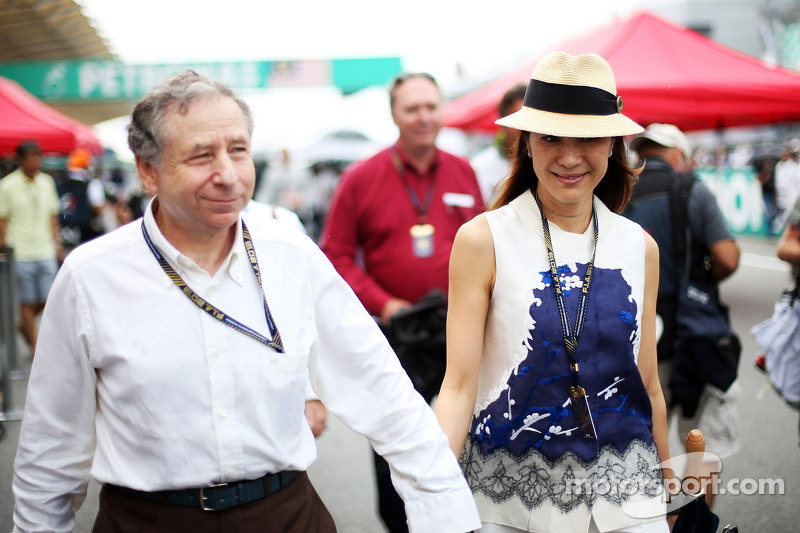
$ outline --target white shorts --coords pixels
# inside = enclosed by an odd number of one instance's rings
[[[609,533],[669,533],[669,526],[664,518],[617,530]],[[488,523],[484,523],[481,528],[475,533],[532,533],[518,529],[503,525]],[[592,519],[587,533],[601,533]]]
[[[683,417],[678,407],[677,412],[677,424],[679,435],[684,438],[693,429],[699,429],[705,435],[705,450],[723,459],[733,456],[740,451],[739,432],[739,421],[737,401],[742,389],[736,380],[725,392],[707,384],[701,397],[698,409],[694,417],[690,418]],[[673,454],[679,453],[671,450]]]
[[[688,418],[683,416],[681,407],[676,407],[668,415],[668,421],[671,432],[673,425],[677,425],[677,434],[680,446],[676,449],[671,445],[670,450],[673,456],[683,454],[686,435],[693,429],[699,429],[705,436],[705,451],[723,459],[733,456],[740,451],[739,430],[738,399],[741,393],[741,388],[737,380],[724,392],[710,385],[706,385],[700,400],[699,405],[694,417]],[[671,369],[671,361],[658,362],[658,371],[666,401],[669,406],[669,390],[668,386]]]

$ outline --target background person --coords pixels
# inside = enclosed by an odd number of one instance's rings
[[[792,139],[785,143],[782,151],[781,160],[776,163],[774,173],[776,193],[776,201],[778,213],[777,217],[778,231],[782,231],[784,224],[789,213],[800,193],[800,161],[797,156],[800,156],[800,139]]]
[[[70,531],[91,475],[103,485],[94,531],[218,532],[301,533],[335,531],[333,521],[304,472],[316,457],[314,438],[303,416],[307,383],[344,423],[367,438],[394,468],[396,486],[406,502],[411,531],[469,531],[479,524],[467,486],[431,410],[413,389],[378,327],[311,239],[280,221],[240,214],[252,197],[256,174],[250,149],[253,125],[249,107],[229,87],[188,70],[165,80],[135,106],[128,138],[143,184],[154,197],[141,221],[133,222],[76,249],[63,263],[42,320],[42,337],[30,377],[14,473],[15,523],[19,531]]]
[[[661,328],[657,346],[659,370],[668,405],[676,418],[678,434],[682,439],[691,429],[700,429],[706,437],[706,450],[724,459],[738,452],[738,418],[736,402],[740,389],[737,382],[725,392],[707,383],[700,386],[696,398],[686,398],[674,392],[670,386],[675,375],[672,363],[675,351],[675,317],[680,277],[670,203],[670,189],[683,171],[689,170],[690,147],[687,137],[674,125],[654,123],[648,126],[645,132],[631,141],[631,148],[637,151],[644,166],[623,215],[640,224],[655,240],[659,248],[660,268],[657,304],[657,314]],[[712,192],[700,180],[694,180],[689,191],[686,216],[691,236],[687,248],[691,245],[695,256],[708,258],[702,262],[709,282],[717,284],[734,273],[739,265],[740,251]],[[721,471],[721,465],[709,455],[708,473]],[[715,493],[708,490],[705,501],[712,507]]]
[[[769,153],[752,158],[751,164],[756,171],[756,176],[761,188],[764,211],[764,221],[766,234],[770,237],[781,234],[775,230],[776,218],[778,214],[776,199],[775,172],[775,168],[778,158]]]
[[[59,197],[59,220],[61,237],[65,251],[65,255],[70,253],[74,248],[104,233],[103,222],[103,209],[106,202],[105,193],[102,182],[93,175],[93,157],[90,151],[84,148],[77,148],[71,152],[67,162],[67,176],[56,186]]]
[[[20,144],[16,150],[16,157],[19,168],[0,180],[0,247],[11,246],[14,250],[16,277],[16,293],[20,308],[20,319],[19,328],[31,349],[31,356],[35,354],[37,343],[36,318],[43,309],[51,286],[63,256],[58,219],[59,202],[53,177],[41,172],[42,154],[36,142],[28,141]]]
[[[322,236],[321,247],[337,270],[353,289],[366,309],[386,324],[400,311],[408,308],[435,289],[447,293],[448,262],[454,236],[461,224],[483,211],[483,202],[474,173],[466,160],[438,149],[436,140],[443,123],[441,94],[435,80],[427,74],[402,74],[391,83],[390,100],[392,117],[399,130],[398,142],[369,159],[356,164],[343,175],[335,193]],[[408,531],[402,502],[392,487],[388,465],[376,454],[375,460],[380,515],[391,533]],[[441,385],[439,381],[417,386],[426,401],[430,401]],[[425,352],[419,358],[429,358],[434,366],[436,353]],[[395,351],[402,351],[405,347],[394,345]],[[441,353],[441,365],[443,371],[445,355]]]
[[[522,131],[514,152],[511,175],[504,183],[497,204],[501,206],[465,224],[458,232],[451,257],[447,373],[434,410],[464,470],[479,509],[484,532],[668,531],[660,498],[662,478],[658,463],[669,458],[664,400],[656,369],[655,304],[658,279],[658,252],[655,242],[637,225],[618,215],[629,198],[636,171],[629,167],[623,136],[642,132],[642,128],[622,114],[613,74],[607,62],[595,54],[574,56],[557,51],[542,58],[536,66],[521,110],[497,122]],[[582,490],[569,490],[569,480],[587,481]],[[628,509],[635,503],[649,511],[634,517]]]
[[[798,198],[788,215],[786,221],[786,225],[777,245],[776,251],[777,257],[791,265],[791,274],[793,284],[800,278],[800,198]],[[763,354],[759,354],[760,364],[757,359],[757,364],[761,370],[766,372],[766,364]]]
[[[493,143],[473,156],[470,160],[470,164],[475,172],[486,206],[491,206],[498,193],[499,183],[508,176],[510,168],[510,158],[517,143],[520,131],[501,125]],[[499,117],[504,117],[519,110],[523,104],[523,100],[527,86],[522,83],[514,85],[505,92],[498,106]]]

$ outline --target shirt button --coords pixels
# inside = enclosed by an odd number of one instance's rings
[[[228,418],[228,411],[223,409],[220,413],[222,418]]]
[[[237,469],[235,468],[230,468],[227,473],[228,473],[229,476],[235,476],[237,473]]]
[[[221,350],[219,349],[214,349],[213,352],[212,352],[215,357],[220,357],[221,355]]]
[[[216,293],[216,287],[210,287],[207,291],[207,296],[209,297],[213,297]]]

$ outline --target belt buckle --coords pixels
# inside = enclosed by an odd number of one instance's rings
[[[218,484],[213,484],[205,487],[201,487],[199,490],[200,506],[203,511],[218,511],[222,509],[220,509],[206,506],[206,497],[204,493],[205,489],[211,489],[224,487],[230,484],[226,483],[220,483]]]

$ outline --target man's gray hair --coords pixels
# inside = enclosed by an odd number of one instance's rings
[[[250,135],[253,131],[253,122],[252,113],[247,103],[238,96],[232,88],[225,84],[214,80],[191,70],[187,70],[165,79],[138,102],[133,111],[130,124],[128,126],[128,145],[135,156],[157,167],[161,165],[166,133],[164,119],[168,111],[175,109],[183,115],[192,101],[208,96],[219,95],[231,98],[240,108],[245,118]]]

